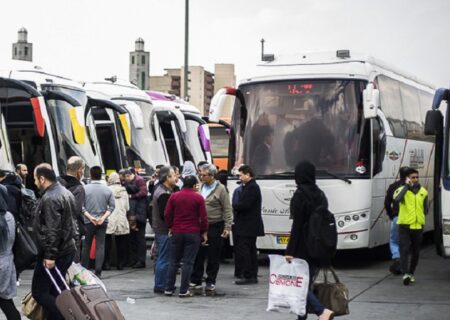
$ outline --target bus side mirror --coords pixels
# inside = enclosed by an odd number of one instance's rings
[[[380,104],[379,94],[379,90],[374,88],[374,84],[373,83],[369,83],[366,88],[363,92],[363,105],[364,115],[365,119],[369,119],[376,118],[377,114],[377,110]]]
[[[443,127],[443,117],[442,113],[438,110],[431,110],[427,111],[426,116],[424,130],[425,135],[434,135],[442,133]]]
[[[211,101],[209,112],[209,122],[216,123],[218,123],[222,114],[224,106],[226,102],[227,95],[230,95],[235,96],[236,94],[236,89],[232,87],[227,87],[219,89],[213,97]]]

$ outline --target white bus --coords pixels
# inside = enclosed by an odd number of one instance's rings
[[[370,248],[389,243],[390,221],[384,211],[384,199],[387,188],[398,176],[399,167],[407,165],[418,169],[422,184],[429,190],[431,207],[433,202],[434,140],[424,136],[423,129],[425,113],[432,101],[433,87],[374,59],[363,55],[351,55],[347,49],[334,52],[307,53],[285,57],[277,57],[260,65],[258,74],[241,82],[238,88],[223,88],[217,92],[211,104],[210,121],[218,121],[226,95],[236,96],[231,123],[231,138],[229,154],[229,169],[233,174],[242,163],[249,164],[255,171],[262,191],[263,203],[262,212],[266,236],[258,239],[258,249],[281,250],[286,248],[291,226],[289,204],[296,187],[294,179],[294,168],[299,161],[308,160],[315,164],[317,171],[317,183],[327,195],[330,209],[335,215],[338,227],[338,249]],[[432,228],[432,220],[427,220],[426,231]],[[230,193],[237,185],[229,180]]]
[[[8,66],[0,69],[0,75],[11,81],[16,80],[16,86],[1,86],[2,93],[1,97],[2,101],[1,108],[4,124],[9,141],[12,164],[23,163],[27,164],[31,172],[38,163],[45,162],[50,163],[57,174],[65,173],[68,157],[75,155],[80,156],[86,163],[86,173],[93,165],[102,165],[98,150],[92,142],[97,139],[86,128],[84,120],[84,113],[86,109],[87,99],[86,93],[79,83],[63,77],[49,73],[29,62],[14,61]],[[33,186],[32,175],[28,175],[27,186]]]
[[[153,106],[160,108],[170,110],[173,112],[180,111],[184,119],[185,127],[182,138],[183,142],[182,142],[187,150],[185,150],[185,160],[190,160],[197,164],[201,161],[205,161],[212,163],[209,129],[207,123],[202,117],[198,109],[175,95],[154,91],[147,91],[147,94],[152,98]]]
[[[169,133],[172,136],[177,136],[177,133],[174,134],[170,125],[167,131],[161,129],[157,116],[154,112],[154,107],[150,98],[146,93],[130,83],[114,79],[114,82],[110,81],[105,81],[85,83],[84,87],[92,97],[101,96],[106,97],[116,104],[126,109],[129,113],[130,129],[130,134],[131,142],[125,144],[126,154],[126,160],[128,165],[140,169],[140,173],[145,176],[151,174],[156,165],[162,164],[165,165],[171,163],[171,156],[174,152],[167,146],[166,137]],[[111,108],[108,112],[107,121],[114,121],[114,114],[117,115],[117,111],[112,113]],[[97,118],[96,123],[100,124],[101,119]],[[119,127],[118,120],[116,117],[116,126]]]
[[[450,94],[448,89],[438,89],[435,94],[431,110],[427,112],[425,127],[425,134],[436,136],[436,146],[434,186],[433,186],[435,197],[434,202],[435,204],[434,209],[435,241],[437,253],[442,256],[448,258],[450,257],[450,163],[449,124],[448,122],[450,109],[448,106],[450,100],[449,98]],[[445,107],[443,102],[446,102],[447,107]]]

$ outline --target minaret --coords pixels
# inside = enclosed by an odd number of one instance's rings
[[[149,90],[149,80],[150,58],[150,54],[148,51],[144,51],[144,41],[142,38],[138,38],[135,42],[135,51],[131,52],[130,51],[129,71],[129,80],[143,90]]]
[[[12,59],[17,60],[32,61],[32,47],[33,47],[32,43],[28,43],[27,40],[27,31],[25,28],[21,28],[18,32],[18,41],[12,45]]]

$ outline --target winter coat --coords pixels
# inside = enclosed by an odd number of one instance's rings
[[[264,227],[261,214],[262,210],[262,198],[260,188],[254,179],[253,179],[242,187],[242,191],[236,202],[233,203],[234,217],[234,224],[232,229],[234,235],[247,237],[255,237],[264,236]]]
[[[74,196],[75,200],[76,212],[76,219],[80,235],[84,235],[85,233],[84,221],[83,208],[85,201],[85,190],[83,184],[75,177],[68,175],[62,175],[58,178],[58,182],[71,192]]]
[[[0,298],[9,300],[16,296],[16,272],[12,250],[15,238],[15,221],[13,216],[10,212],[6,212],[5,216],[7,224],[9,230],[9,234],[7,242],[7,247],[5,251],[0,253]]]
[[[305,235],[306,229],[306,225],[308,222],[311,214],[316,207],[321,205],[327,208],[328,204],[327,198],[321,189],[315,184],[315,169],[313,165],[306,162],[298,164],[295,171],[295,176],[297,185],[297,189],[292,198],[290,204],[290,209],[291,217],[293,220],[290,237],[285,254],[291,256],[307,260],[309,262],[313,262],[307,251]],[[324,260],[321,264],[325,264]],[[315,263],[318,265],[319,261]]]
[[[22,182],[19,176],[13,173],[9,173],[5,178],[1,183],[1,184],[5,186],[8,192],[8,211],[11,212],[16,220],[19,218],[19,212],[21,208],[21,194]]]
[[[36,237],[40,251],[41,258],[52,260],[75,252],[76,249],[74,240],[76,236],[75,205],[75,201],[72,193],[56,182],[47,188],[43,193],[38,202],[35,220]]]
[[[145,224],[147,219],[147,200],[148,190],[146,184],[144,180],[141,176],[136,175],[133,184],[140,189],[138,192],[131,194],[130,205],[130,215],[135,215],[138,222]]]
[[[120,184],[113,184],[108,186],[112,191],[115,201],[115,209],[109,217],[109,222],[107,226],[107,234],[121,235],[130,234],[129,224],[127,218],[127,213],[129,209],[129,197],[127,192],[125,188]]]

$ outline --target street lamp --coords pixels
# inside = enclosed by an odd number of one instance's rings
[[[188,74],[189,76],[188,69],[188,50],[189,46],[188,44],[189,38],[188,40],[189,26],[189,0],[185,0],[185,47],[184,68],[184,99],[189,102],[188,85]]]

